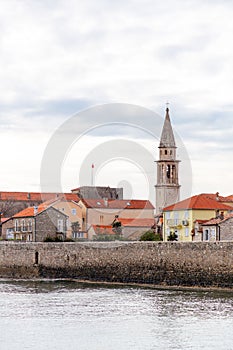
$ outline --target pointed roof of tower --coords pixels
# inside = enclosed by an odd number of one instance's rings
[[[162,131],[159,148],[163,148],[165,147],[169,148],[176,147],[175,142],[175,140],[169,114],[169,108],[166,108],[166,115]]]

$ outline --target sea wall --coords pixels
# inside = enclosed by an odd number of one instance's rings
[[[168,286],[192,286],[233,288],[233,242],[192,242],[188,243],[176,242],[142,242],[70,243],[30,243],[0,242],[0,278],[70,278],[94,281],[149,284]]]

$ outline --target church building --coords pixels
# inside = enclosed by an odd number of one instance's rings
[[[159,160],[155,163],[157,163],[157,183],[155,187],[156,189],[156,215],[162,214],[163,208],[175,203],[180,199],[179,171],[179,163],[180,161],[176,159],[176,148],[175,140],[171,124],[169,113],[169,108],[166,108],[166,114],[164,123],[160,139],[159,150]]]

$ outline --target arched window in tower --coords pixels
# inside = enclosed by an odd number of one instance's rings
[[[161,170],[161,180],[163,184],[164,178],[164,166],[162,163]]]
[[[175,165],[172,165],[172,177],[175,182],[176,180],[176,169]]]
[[[168,164],[166,167],[166,174],[168,179],[170,179],[171,173],[171,166]]]

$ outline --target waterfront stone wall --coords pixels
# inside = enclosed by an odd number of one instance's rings
[[[0,278],[70,278],[102,282],[136,283],[169,286],[191,286],[233,288],[233,242],[192,242],[188,243],[176,242],[111,242],[101,243],[97,242],[89,243],[30,243],[0,242]]]

